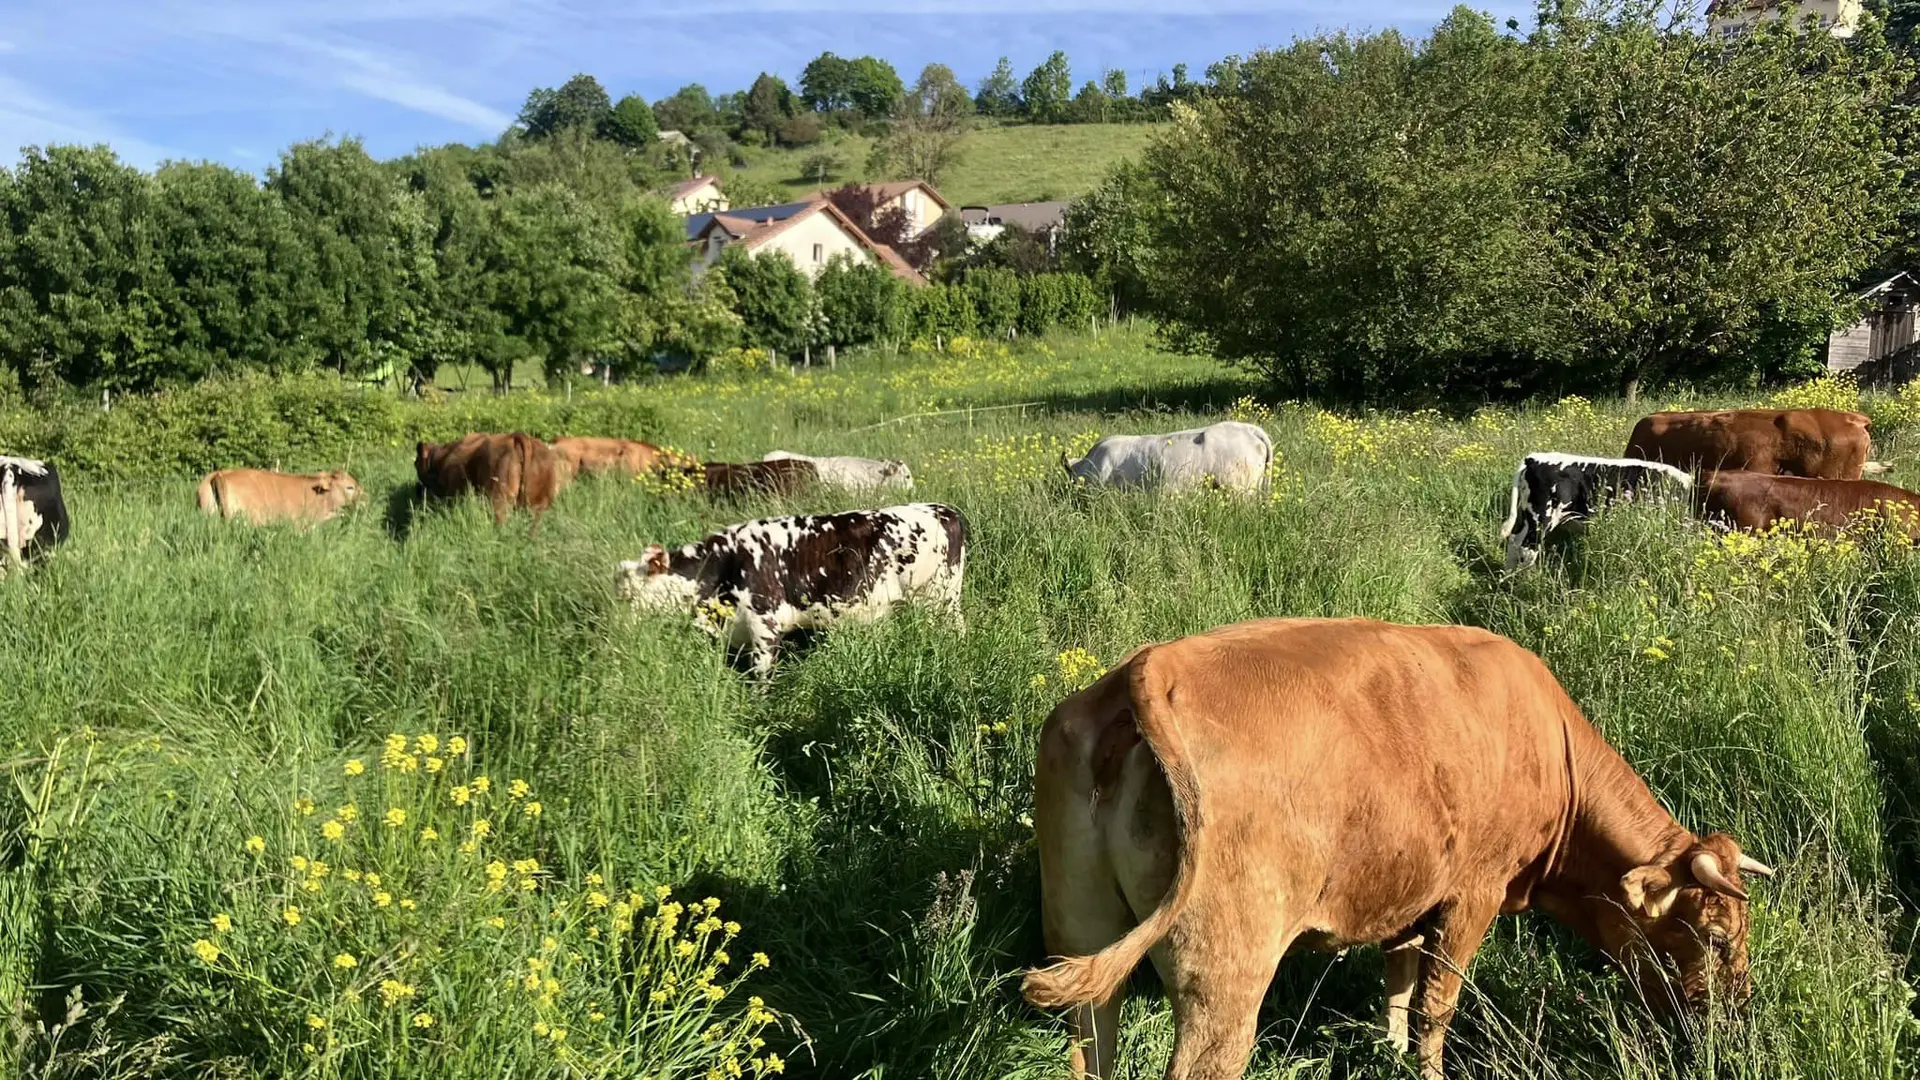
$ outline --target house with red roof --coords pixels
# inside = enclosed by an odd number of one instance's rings
[[[727,247],[738,244],[756,257],[774,252],[787,258],[810,279],[816,277],[835,256],[842,255],[880,265],[913,284],[924,284],[926,280],[889,246],[875,242],[843,212],[823,197],[787,204],[695,214],[686,218],[687,242],[696,249],[695,272],[703,271],[717,261]]]

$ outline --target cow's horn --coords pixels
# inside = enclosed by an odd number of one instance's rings
[[[1743,900],[1749,899],[1744,890],[1727,878],[1722,869],[1718,857],[1710,851],[1701,851],[1692,858],[1690,865],[1691,873],[1697,882],[1717,892]]]
[[[1763,878],[1770,878],[1774,876],[1774,870],[1750,856],[1743,853],[1740,858],[1739,869],[1743,874],[1751,874]]]

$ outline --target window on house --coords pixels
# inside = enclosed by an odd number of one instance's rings
[[[824,261],[824,248],[823,244],[816,243],[812,247],[812,259],[814,263],[818,264]]]

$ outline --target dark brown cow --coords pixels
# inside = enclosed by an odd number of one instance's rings
[[[417,443],[416,451],[416,473],[423,491],[440,498],[456,497],[472,491],[485,493],[490,500],[496,524],[503,523],[516,505],[531,510],[535,530],[541,515],[572,477],[571,467],[545,443],[521,432],[506,434],[474,433],[448,444]]]
[[[1882,471],[1885,466],[1867,461],[1871,450],[1868,417],[1860,413],[1816,408],[1786,410],[1750,409],[1697,412],[1659,412],[1641,419],[1632,432],[1624,457],[1665,462],[1688,471],[1737,470],[1833,479],[1859,480],[1864,471]]]
[[[1896,519],[1916,539],[1920,539],[1920,494],[1889,484],[1867,480],[1833,480],[1771,475],[1746,471],[1719,471],[1707,474],[1698,489],[1697,501],[1701,512],[1711,520],[1722,520],[1742,529],[1763,530],[1782,520],[1795,520],[1837,528],[1846,526],[1854,516],[1875,507],[1882,516]]]
[[[710,463],[686,468],[696,483],[714,493],[724,495],[765,494],[792,494],[819,482],[818,470],[812,462],[795,459],[741,463]]]
[[[610,473],[633,477],[653,470],[662,463],[662,449],[646,442],[615,438],[567,436],[553,440],[550,445],[555,452],[568,461],[576,475]]]
[[[1702,1002],[1712,986],[1738,999],[1748,993],[1747,904],[1739,873],[1770,874],[1725,834],[1698,836],[1674,821],[1628,764],[1595,732],[1538,657],[1480,628],[1403,626],[1363,620],[1279,619],[1244,623],[1143,649],[1053,710],[1042,731],[1035,787],[1047,948],[1066,959],[1027,974],[1023,990],[1036,1006],[1073,1008],[1075,1076],[1112,1075],[1121,985],[1149,951],[1172,998],[1177,1037],[1167,1078],[1221,1080],[1241,1076],[1252,1049],[1259,1006],[1282,956],[1296,943],[1324,949],[1378,941],[1387,947],[1386,1034],[1403,1051],[1417,1026],[1424,1074],[1439,1077],[1444,1038],[1467,967],[1495,915],[1541,907],[1622,964],[1655,1002]]]

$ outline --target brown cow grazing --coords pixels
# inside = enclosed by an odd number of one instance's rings
[[[1624,457],[1665,462],[1688,471],[1715,470],[1740,470],[1828,479],[1859,479],[1865,471],[1885,471],[1885,464],[1867,461],[1871,449],[1868,417],[1861,413],[1816,408],[1784,410],[1750,409],[1697,412],[1659,412],[1643,418],[1635,425]]]
[[[771,461],[739,463],[711,463],[686,468],[697,484],[716,494],[727,495],[762,494],[793,494],[819,482],[819,472],[813,462],[797,459],[779,459]]]
[[[416,473],[423,491],[440,498],[456,497],[471,491],[484,492],[490,500],[496,525],[503,523],[516,505],[531,510],[535,530],[540,518],[572,476],[572,468],[545,443],[521,432],[506,434],[472,433],[452,443],[438,445],[422,442],[416,445]]]
[[[550,444],[554,452],[566,460],[576,474],[616,473],[630,478],[651,471],[663,462],[661,448],[645,442],[615,438],[567,436],[553,440]]]
[[[1439,1077],[1443,1044],[1467,967],[1495,915],[1539,906],[1624,965],[1653,1001],[1699,1003],[1713,986],[1739,999],[1748,992],[1747,905],[1739,873],[1771,874],[1724,834],[1696,836],[1663,810],[1631,767],[1594,731],[1539,658],[1504,638],[1467,626],[1402,626],[1364,620],[1278,619],[1244,623],[1142,649],[1051,712],[1041,735],[1035,790],[1047,949],[1068,958],[1027,974],[1023,992],[1036,1006],[1072,1008],[1074,1076],[1108,1078],[1114,1070],[1119,987],[1148,952],[1171,995],[1177,1035],[1167,1078],[1222,1080],[1242,1075],[1253,1046],[1258,1008],[1281,958],[1294,943],[1325,949],[1381,941],[1387,949],[1386,1037],[1404,1052],[1415,1027],[1424,1075]]]
[[[200,510],[230,520],[239,517],[255,525],[277,521],[324,522],[362,495],[358,482],[345,470],[331,470],[314,474],[291,474],[255,469],[232,469],[213,472],[203,479],[196,494]]]
[[[1876,481],[1811,479],[1743,471],[1721,471],[1705,474],[1696,499],[1701,514],[1711,520],[1722,520],[1742,529],[1764,530],[1785,519],[1838,528],[1848,525],[1853,516],[1875,508],[1883,517],[1896,520],[1916,539],[1920,539],[1920,493]]]

